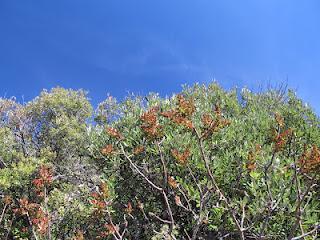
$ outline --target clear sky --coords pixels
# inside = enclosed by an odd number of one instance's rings
[[[39,94],[41,89],[57,86],[87,89],[94,104],[104,99],[107,92],[119,98],[125,96],[128,91],[143,94],[152,91],[164,95],[179,91],[181,84],[198,82],[205,83],[215,79],[227,88],[234,86],[256,88],[267,83],[278,84],[285,81],[292,88],[296,89],[299,96],[309,103],[320,113],[320,0],[312,0],[160,0],[56,0],[52,1],[36,0],[0,0],[0,96],[14,96],[28,100]]]

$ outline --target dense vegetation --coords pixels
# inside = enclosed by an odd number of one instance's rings
[[[318,116],[290,91],[269,90],[261,93],[253,93],[246,89],[226,91],[214,83],[207,86],[185,87],[181,93],[170,98],[162,98],[155,94],[144,97],[131,96],[119,103],[110,95],[94,112],[85,92],[58,88],[43,92],[32,101],[22,104],[12,99],[0,99],[0,239],[71,239],[75,240],[92,239],[257,239],[316,239],[320,226],[319,186],[320,158],[320,133]]]

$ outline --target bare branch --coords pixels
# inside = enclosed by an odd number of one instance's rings
[[[316,232],[317,232],[318,229],[320,229],[320,224],[317,224],[314,228],[314,229],[308,232],[296,237],[291,238],[291,240],[298,240],[310,235]]]

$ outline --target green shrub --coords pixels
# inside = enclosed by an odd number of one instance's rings
[[[217,239],[301,239],[316,238],[320,216],[319,208],[320,134],[318,116],[291,92],[273,90],[254,94],[247,89],[224,91],[216,82],[207,86],[201,85],[185,87],[181,93],[170,98],[162,98],[155,94],[144,97],[131,96],[119,104],[112,96],[99,105],[94,115],[84,92],[60,89],[42,93],[39,98],[25,105],[19,105],[13,101],[3,100],[1,110],[2,121],[0,135],[5,144],[0,147],[1,158],[0,181],[2,192],[0,237],[20,239]],[[19,119],[24,125],[18,129],[7,116],[9,111],[19,111],[21,115]],[[25,140],[16,135],[22,131]],[[95,119],[95,123],[90,123],[90,117]],[[12,149],[12,154],[4,149]]]

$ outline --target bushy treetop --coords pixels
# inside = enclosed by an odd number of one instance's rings
[[[42,92],[39,97],[25,104],[19,104],[13,99],[0,99],[0,191],[2,195],[0,226],[0,239],[12,239],[210,239],[308,239],[317,238],[320,216],[319,205],[320,138],[319,117],[292,92],[274,89],[258,93],[251,92],[247,89],[225,91],[217,83],[206,85],[185,86],[182,92],[169,98],[162,98],[155,94],[144,96],[130,96],[120,103],[110,96],[100,104],[94,113],[85,92],[58,88]]]

